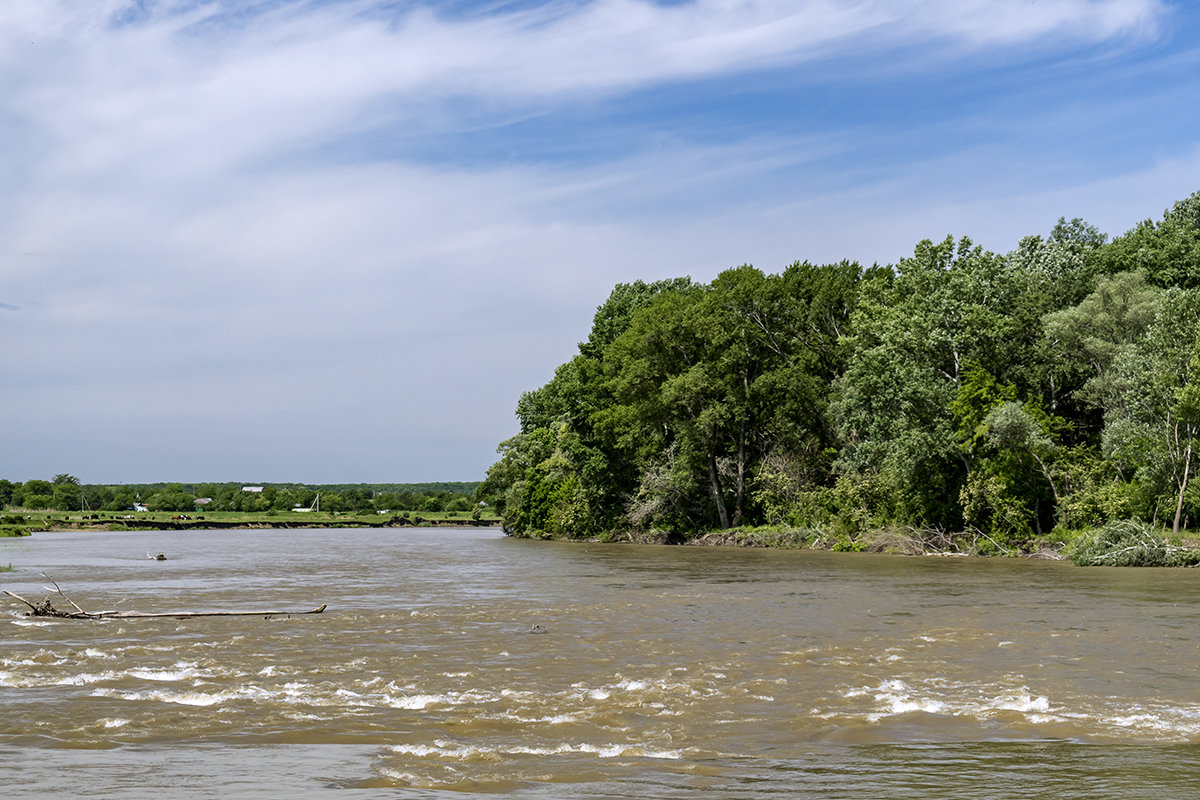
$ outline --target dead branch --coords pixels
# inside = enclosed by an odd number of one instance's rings
[[[81,614],[87,615],[89,613],[85,611],[72,600],[65,595],[57,583],[45,572],[41,572],[40,574],[54,585],[55,591],[74,607]],[[44,602],[49,603],[48,599]]]
[[[280,611],[276,610],[254,611],[191,611],[169,612],[138,612],[134,611],[104,612],[89,615],[90,618],[107,619],[158,618],[182,618],[228,616],[260,616],[265,617],[320,614],[328,607],[325,603],[318,607],[305,611]]]
[[[55,608],[47,598],[39,602],[33,602],[10,591],[4,589],[3,592],[28,606],[30,610],[25,616],[64,618],[69,619],[128,619],[151,618],[184,618],[226,616],[258,616],[265,617],[319,614],[326,610],[327,605],[323,604],[313,609],[304,611],[280,611],[276,610],[254,611],[189,611],[167,612],[109,611],[97,612],[86,612],[64,595],[63,596],[77,611],[65,611]]]

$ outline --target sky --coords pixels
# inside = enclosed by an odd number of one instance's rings
[[[518,424],[513,413],[520,394],[544,384],[587,336],[593,313],[617,283],[688,275],[703,281],[743,263],[776,273],[795,261],[895,264],[922,239],[967,236],[994,252],[1011,252],[1023,236],[1048,233],[1059,217],[1079,217],[1116,236],[1200,188],[1200,7],[1170,0],[307,0],[5,0],[0,10],[0,477],[16,481],[71,473],[87,483],[236,481],[326,483],[480,480]]]

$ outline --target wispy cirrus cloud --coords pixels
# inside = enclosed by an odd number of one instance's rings
[[[364,127],[399,125],[457,97],[492,105],[541,103],[630,91],[660,83],[782,68],[838,57],[849,70],[874,47],[936,54],[942,46],[962,50],[1090,44],[1151,34],[1160,28],[1169,10],[1158,0],[1043,0],[1016,8],[1005,0],[780,1],[708,0],[662,6],[643,0],[615,0],[447,15],[433,6],[396,7],[358,0],[339,2],[222,3],[37,1],[11,3],[0,19],[0,49],[7,53],[3,86],[13,96],[8,109],[59,147],[59,168],[69,173],[130,166],[136,157],[154,159],[159,169],[181,163],[207,169],[288,146],[339,138]]]

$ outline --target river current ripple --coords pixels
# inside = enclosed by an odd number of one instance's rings
[[[1194,797],[1200,790],[1199,571],[1084,569],[1049,562],[533,542],[508,539],[491,530],[356,530],[54,533],[0,542],[1,586],[31,599],[46,597],[44,571],[84,608],[153,611],[330,608],[322,615],[85,621],[26,618],[16,600],[0,605],[0,780],[8,797],[330,797],[415,797],[507,796],[539,798],[813,798]]]

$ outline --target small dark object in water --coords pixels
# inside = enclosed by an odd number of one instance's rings
[[[156,555],[152,555],[147,551],[147,558],[152,560],[163,561],[167,560],[167,557],[161,552]]]
[[[549,632],[546,627],[540,624],[534,624],[527,632],[531,634],[545,634]]]

